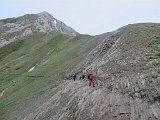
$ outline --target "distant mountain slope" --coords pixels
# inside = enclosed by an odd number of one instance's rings
[[[79,34],[74,30],[60,21],[54,18],[53,16],[46,12],[41,12],[43,13],[35,14],[29,14],[19,17],[15,18],[11,18],[0,20],[0,47],[5,45],[9,43],[17,40],[23,37],[31,34],[34,32],[38,32],[51,33],[55,34],[57,33],[61,33],[76,36],[74,35]]]

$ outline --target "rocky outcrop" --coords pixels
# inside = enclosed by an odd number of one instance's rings
[[[71,28],[60,21],[54,18],[53,16],[46,12],[41,12],[43,13],[35,14],[29,14],[21,17],[15,18],[10,18],[2,20],[0,20],[0,47],[1,47],[17,40],[24,37],[25,36],[32,34],[34,32],[52,33],[55,34],[59,33],[66,34],[74,36],[76,36],[78,33]]]
[[[159,108],[159,104],[158,103],[154,104],[151,105],[138,98],[134,99],[131,97],[117,91],[112,91],[112,89],[106,83],[103,87],[101,86],[96,86],[95,88],[91,87],[88,87],[86,82],[78,81],[75,82],[71,81],[65,81],[64,83],[60,85],[55,89],[53,90],[57,90],[57,93],[51,98],[41,106],[35,110],[35,111],[23,118],[23,120],[77,120],[90,120],[88,119],[95,120],[127,120],[131,119],[132,120],[136,120],[140,119],[143,120],[147,120],[149,119],[154,120],[159,119],[160,115]]]
[[[53,16],[46,12],[43,12],[38,14],[38,18],[34,24],[33,26],[35,27],[37,31],[44,32],[54,32],[52,33],[56,32],[55,33],[59,32],[60,33],[67,34],[75,36],[77,34],[79,34],[70,27],[66,25],[62,22],[54,18]]]
[[[158,119],[160,115],[160,104],[159,106],[160,98],[160,83],[159,85],[160,77],[159,72],[160,68],[158,62],[160,58],[158,54],[160,50],[158,46],[159,44],[159,37],[160,35],[158,31],[160,31],[159,24],[137,24],[135,25],[129,25],[123,28],[119,29],[119,33],[115,33],[118,35],[116,42],[112,45],[108,51],[104,51],[102,56],[100,56],[95,59],[87,66],[86,70],[89,70],[89,72],[92,72],[103,78],[104,81],[112,92],[111,94],[118,93],[122,93],[125,100],[129,99],[124,97],[126,96],[130,97],[135,100],[131,101],[135,104],[138,104],[139,107],[136,109],[141,110],[135,115],[140,114],[140,116],[132,117],[135,119]],[[151,118],[150,114],[154,115]],[[91,52],[95,53],[96,50]],[[122,119],[126,119],[123,116]],[[142,111],[147,111],[143,113]],[[144,104],[146,104],[144,108]],[[102,49],[102,47],[99,48]],[[135,109],[135,105],[134,106]]]

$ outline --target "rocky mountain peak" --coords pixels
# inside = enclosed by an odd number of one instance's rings
[[[48,12],[44,11],[40,13],[37,14],[42,15],[50,15]]]
[[[44,17],[51,20],[56,20],[51,14],[45,11],[41,12],[36,15],[40,18],[42,17],[43,18]]]
[[[78,33],[70,27],[66,25],[62,22],[56,19],[50,14],[49,13],[44,11],[45,12],[43,12],[36,14],[28,14],[20,17],[14,18],[9,18],[1,20],[0,21],[0,47],[1,47],[17,40],[23,37],[31,34],[34,32],[52,33],[55,34],[59,33],[66,34],[73,36],[76,36]]]
[[[41,16],[42,16],[50,18],[55,19],[51,14],[45,11],[44,11],[42,12],[41,12],[36,15]]]

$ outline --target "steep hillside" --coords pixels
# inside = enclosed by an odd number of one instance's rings
[[[43,33],[33,33],[31,36],[25,37],[21,40],[17,41],[0,48],[0,57],[0,94],[1,92],[0,101],[0,120],[11,120],[15,119],[21,120],[25,116],[34,110],[56,93],[58,91],[54,88],[67,77],[67,71],[71,71],[74,66],[85,58],[86,55],[98,44],[104,39],[106,35],[98,36],[93,37],[88,35],[83,35],[71,36],[63,34],[55,35]]]
[[[129,25],[119,29],[113,33],[109,33],[109,36],[105,38],[102,42],[89,53],[86,58],[81,61],[75,68],[75,72],[83,69],[83,72],[86,73],[91,72],[99,76],[100,80],[97,80],[97,86],[92,88],[93,87],[88,87],[86,81],[66,81],[61,84],[57,87],[58,92],[54,95],[33,112],[32,112],[25,117],[24,120],[89,120],[132,120],[158,120],[160,117],[160,74],[159,75],[160,67],[160,54],[160,40],[159,36],[160,28],[160,24],[136,24],[134,25]]]
[[[101,35],[93,36],[77,34],[74,30],[54,18],[44,11],[43,13],[31,15],[26,15],[22,17],[2,20],[0,22],[1,39],[0,58],[0,120],[130,120],[158,120],[160,117],[160,24],[151,23],[127,25],[113,32],[106,33]],[[81,75],[81,71],[86,75],[92,73],[98,76],[95,87],[88,87],[87,78],[84,80],[79,80],[79,76]],[[75,73],[78,73],[76,82],[69,78]]]
[[[103,51],[97,54],[97,58],[88,65],[86,70],[95,73],[102,78],[102,80],[104,83],[104,87],[96,92],[98,92],[97,96],[102,96],[101,102],[93,96],[92,101],[85,102],[86,106],[89,104],[96,104],[91,107],[86,111],[87,108],[78,110],[81,112],[90,114],[91,119],[95,119],[93,116],[97,114],[96,119],[103,119],[107,118],[116,120],[119,119],[134,119],[132,120],[142,119],[146,120],[151,118],[152,120],[160,118],[160,108],[159,104],[160,100],[160,43],[160,24],[151,24],[141,24],[129,25],[124,27],[117,30],[117,34],[120,34],[118,39],[108,51]],[[93,54],[96,50],[92,52],[88,58],[92,58]],[[101,108],[106,108],[106,111]],[[97,108],[99,112],[97,113]]]
[[[19,39],[24,37],[25,36],[32,34],[34,32],[52,33],[54,34],[59,33],[61,33],[76,36],[74,35],[79,34],[71,28],[60,21],[56,19],[48,13],[46,12],[41,12],[43,13],[35,14],[29,14],[19,17],[15,18],[11,18],[0,20],[0,47],[15,41]]]

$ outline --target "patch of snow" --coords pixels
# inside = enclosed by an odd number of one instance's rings
[[[1,97],[5,94],[3,93],[9,88],[7,88],[0,93],[0,97]]]
[[[57,21],[55,19],[54,22],[55,26],[57,23]]]
[[[58,30],[57,26],[57,22],[58,21],[54,20],[54,25],[56,29],[57,30]]]
[[[30,72],[34,70],[35,66],[31,68],[28,72]]]

